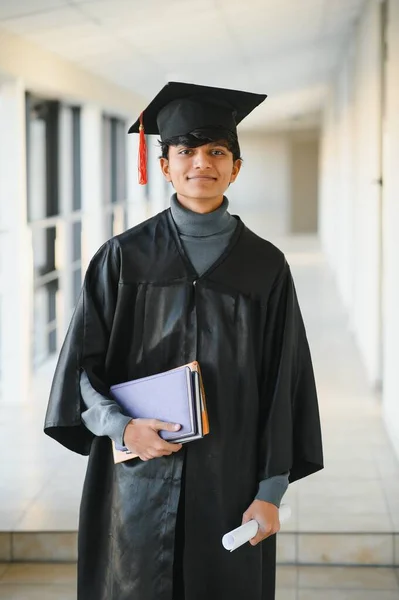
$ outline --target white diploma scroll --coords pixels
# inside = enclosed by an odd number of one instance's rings
[[[252,520],[247,523],[225,534],[222,539],[223,547],[231,552],[233,551],[256,536],[259,526],[256,520]],[[291,509],[289,505],[282,504],[279,510],[279,520],[281,525],[289,519],[291,515]]]

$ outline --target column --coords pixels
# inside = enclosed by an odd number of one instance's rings
[[[0,129],[1,133],[0,156],[0,184],[1,236],[0,271],[2,300],[1,305],[1,342],[2,402],[22,403],[30,400],[32,335],[33,291],[33,262],[30,232],[27,221],[26,133],[25,120],[25,89],[21,80],[10,80],[0,85]]]
[[[145,186],[138,184],[138,156],[139,136],[136,134],[131,134],[127,136],[126,153],[127,167],[127,207],[128,215],[127,220],[128,227],[132,227],[145,220],[149,217]]]
[[[102,126],[102,114],[99,107],[92,105],[84,105],[81,112],[81,124],[82,146],[81,150],[82,168],[82,209],[83,213],[82,224],[83,231],[82,240],[82,270],[85,271],[91,258],[99,248],[106,240],[102,191],[103,178],[102,159],[103,155]]]
[[[165,209],[169,204],[169,195],[167,192],[167,186],[159,165],[159,157],[161,154],[161,149],[157,141],[160,136],[148,136],[148,163],[149,185],[149,199],[151,215],[155,215]]]

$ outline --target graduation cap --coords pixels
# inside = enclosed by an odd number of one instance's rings
[[[139,118],[129,129],[128,133],[140,133],[139,154],[139,182],[143,184],[147,183],[146,155],[145,134],[159,134],[162,141],[178,136],[186,135],[194,130],[204,128],[222,128],[236,134],[236,127],[252,110],[265,100],[266,95],[234,90],[177,82],[168,82],[141,114]]]

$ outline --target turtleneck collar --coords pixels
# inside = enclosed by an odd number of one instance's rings
[[[195,237],[203,237],[217,234],[226,229],[234,218],[227,211],[229,204],[228,199],[224,196],[222,204],[214,211],[210,213],[202,214],[191,211],[180,204],[176,193],[171,196],[171,213],[180,234]]]

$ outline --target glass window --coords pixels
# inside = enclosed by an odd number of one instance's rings
[[[33,251],[34,271],[35,280],[56,270],[56,226],[51,226],[46,228],[47,227],[34,228],[32,234]]]
[[[82,231],[82,226],[81,221],[73,222],[72,229],[72,235],[73,239],[72,250],[72,262],[81,261],[81,249],[82,245],[81,241]]]
[[[72,201],[73,211],[80,210],[82,205],[81,192],[81,120],[80,113],[81,115],[80,107],[72,107],[72,151],[73,155],[72,159],[73,171],[73,203]]]
[[[54,353],[57,349],[57,303],[59,283],[57,276],[55,278],[37,287],[34,292],[33,337],[33,361],[34,367],[37,367],[45,361],[50,354]]]
[[[59,102],[37,98],[27,93],[26,98],[27,178],[28,216],[32,229],[33,268],[34,284],[33,317],[33,335],[32,360],[34,368],[45,361],[57,348],[57,318],[59,298],[59,273],[57,269],[57,227],[60,221],[59,190]]]
[[[126,162],[126,126],[125,122],[114,117],[103,116],[103,199],[105,210],[105,232],[107,237],[111,237],[120,233],[125,230],[127,221],[127,185]]]
[[[73,299],[74,305],[77,303],[81,289],[82,283],[82,271],[80,266],[74,270],[73,273]]]
[[[27,94],[26,100],[27,112],[27,165],[28,187],[28,216],[31,221],[42,219],[47,217],[56,216],[59,212],[59,197],[58,180],[59,176],[58,161],[59,108],[59,103],[55,101],[44,101]]]

